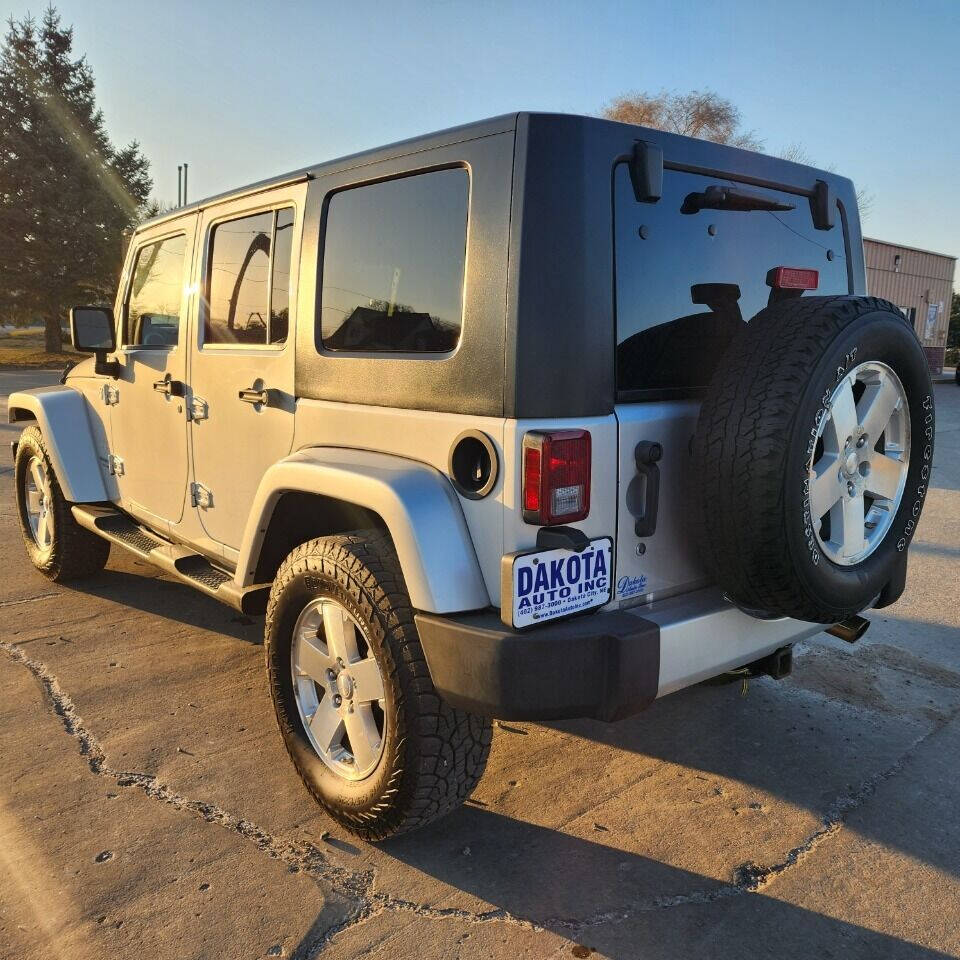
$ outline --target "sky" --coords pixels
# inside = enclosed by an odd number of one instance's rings
[[[176,201],[178,163],[189,162],[191,200],[302,166],[472,120],[523,109],[595,114],[613,97],[627,91],[711,89],[734,102],[770,153],[798,143],[815,162],[849,176],[874,199],[863,228],[868,236],[960,256],[960,0],[692,0],[613,2],[442,2],[294,3],[233,0],[59,0],[63,22],[75,25],[75,49],[89,55],[109,133],[118,145],[137,138],[151,162],[157,197]],[[29,9],[13,7],[8,12],[19,18]]]

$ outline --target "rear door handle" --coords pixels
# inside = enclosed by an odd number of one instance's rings
[[[270,407],[279,405],[280,395],[280,391],[266,388],[259,390],[251,388],[239,390],[238,396],[241,401],[256,405],[261,405]]]
[[[153,382],[153,389],[168,396],[184,397],[185,393],[185,384],[180,381],[172,379],[169,374],[164,379]]]
[[[635,521],[635,534],[639,537],[651,537],[656,532],[660,482],[660,472],[658,464],[664,450],[659,442],[642,441],[636,446],[635,457],[638,474],[645,480],[645,486],[643,500],[643,513]]]

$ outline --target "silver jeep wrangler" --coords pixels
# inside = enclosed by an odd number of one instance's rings
[[[605,120],[521,113],[492,119],[305,169],[176,210],[139,227],[130,246],[113,309],[77,306],[70,315],[74,347],[94,355],[69,370],[60,386],[12,394],[9,418],[28,423],[15,449],[17,506],[27,552],[36,569],[55,580],[92,575],[104,566],[112,543],[242,612],[265,613],[266,667],[281,735],[308,789],[336,820],[361,837],[377,840],[427,823],[461,804],[482,775],[491,742],[491,719],[621,718],[680,688],[737,669],[780,677],[789,671],[792,643],[826,628],[852,641],[867,627],[860,612],[894,602],[904,589],[907,552],[924,500],[933,454],[933,395],[922,349],[896,306],[867,297],[854,187],[843,177],[770,157]]]

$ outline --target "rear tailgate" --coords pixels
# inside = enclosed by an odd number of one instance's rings
[[[657,203],[637,203],[625,162],[615,169],[614,203],[617,333],[618,504],[615,599],[627,606],[690,591],[708,582],[696,545],[696,506],[689,493],[690,450],[700,402],[714,370],[736,333],[767,303],[772,291],[766,279],[779,265],[818,271],[817,294],[850,293],[843,222],[838,209],[831,229],[815,229],[808,198],[785,192],[739,184],[730,179],[666,169],[662,197]],[[710,206],[730,186],[734,190],[718,206]]]

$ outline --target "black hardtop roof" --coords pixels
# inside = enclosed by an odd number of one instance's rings
[[[852,192],[852,184],[845,178],[833,173],[766,154],[631,124],[583,115],[531,112],[518,112],[485,119],[410,138],[308,166],[201,199],[138,224],[138,230],[209,206],[299,180],[310,179],[469,140],[536,126],[562,126],[583,136],[593,128],[596,132],[620,129],[633,139],[660,143],[667,158],[681,157],[690,164],[722,173],[735,171],[782,183],[808,186],[817,178],[844,185]]]
[[[506,114],[391,143],[307,166],[200,199],[145,221],[141,226],[147,226],[241,196],[262,191],[287,183],[308,178],[317,178],[328,173],[337,172],[434,148],[514,130],[517,122],[518,114]]]

